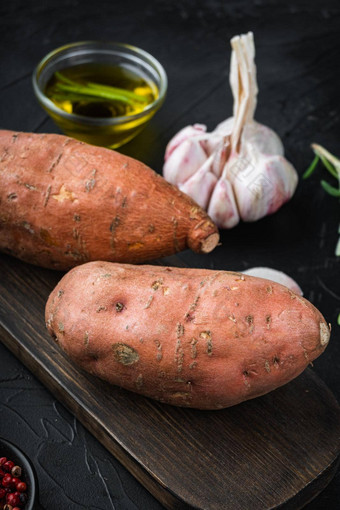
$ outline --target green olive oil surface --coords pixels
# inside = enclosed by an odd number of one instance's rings
[[[102,63],[87,63],[69,67],[55,73],[48,82],[45,91],[46,96],[59,108],[66,112],[88,117],[103,118],[110,118],[135,115],[144,110],[157,99],[159,92],[156,84],[133,67],[114,66]]]

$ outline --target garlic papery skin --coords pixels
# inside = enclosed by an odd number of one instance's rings
[[[211,195],[215,187],[217,182],[217,178],[211,170],[211,167],[213,158],[211,155],[204,163],[184,184],[179,184],[179,189],[183,192],[187,194],[196,201],[197,204],[201,207],[206,210],[208,207]]]
[[[179,146],[186,140],[206,133],[207,127],[202,124],[193,124],[195,125],[190,125],[183,128],[173,137],[167,145],[165,153],[165,160],[167,160],[174,150]]]
[[[283,156],[266,154],[256,151],[253,146],[251,151],[245,151],[240,155],[233,156],[229,159],[227,176],[233,187],[240,217],[243,221],[248,222],[256,221],[267,215],[272,214],[278,210],[282,205],[290,199],[296,188],[298,180],[296,172],[292,166]]]
[[[207,155],[200,143],[195,137],[186,139],[174,149],[170,157],[166,161],[163,168],[163,175],[166,180],[172,184],[179,186],[189,179],[193,174],[199,170],[201,166],[207,161]]]
[[[212,193],[208,208],[207,209],[208,214],[215,223],[215,224],[227,229],[232,228],[238,224],[240,220],[238,209],[236,202],[232,185],[227,179],[220,178],[216,184]]]
[[[254,148],[258,152],[262,153],[265,155],[279,155],[284,156],[284,148],[281,140],[277,134],[270,128],[253,120],[245,125],[243,129],[241,143],[243,148],[246,144],[249,148],[248,151]]]
[[[295,169],[284,157],[284,147],[279,137],[272,129],[255,121],[254,117],[257,101],[257,87],[253,33],[232,38],[231,43],[232,48],[230,76],[230,83],[234,99],[233,116],[219,123],[212,132],[208,132],[204,124],[195,124],[184,128],[177,133],[167,145],[163,173],[165,179],[177,186],[204,207],[215,223],[221,228],[232,228],[241,220],[251,222],[275,212],[294,195],[298,182],[298,175]]]

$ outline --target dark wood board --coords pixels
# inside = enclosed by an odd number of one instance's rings
[[[311,368],[289,384],[265,396],[222,411],[206,412],[166,406],[108,385],[78,370],[64,355],[49,337],[44,324],[44,306],[49,293],[62,274],[33,267],[6,256],[0,256],[0,294],[1,340],[128,470],[167,508],[234,509],[301,508],[315,497],[331,480],[337,468],[340,449],[340,409],[333,395]]]

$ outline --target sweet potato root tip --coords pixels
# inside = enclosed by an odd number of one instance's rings
[[[197,223],[189,233],[188,240],[188,244],[189,248],[198,253],[202,253],[206,254],[211,252],[219,243],[219,234],[216,230],[215,225],[209,220],[204,220],[199,223]]]
[[[320,343],[322,347],[326,347],[329,342],[330,336],[330,327],[325,324],[324,322],[320,322]]]
[[[206,254],[211,252],[217,245],[219,241],[219,234],[215,233],[209,236],[201,242],[201,253]]]

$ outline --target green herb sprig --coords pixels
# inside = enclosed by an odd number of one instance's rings
[[[336,197],[340,197],[340,160],[320,145],[316,144],[312,144],[312,148],[315,154],[315,156],[311,164],[304,173],[302,177],[304,179],[310,177],[315,170],[320,160],[328,171],[334,177],[338,180],[338,188],[331,185],[325,180],[321,180],[321,185],[329,195]]]
[[[340,198],[340,159],[339,159],[324,148],[317,144],[312,144],[312,148],[315,154],[315,156],[311,164],[304,173],[302,177],[304,179],[306,179],[312,175],[316,168],[320,160],[331,175],[338,180],[338,187],[333,186],[326,181],[321,179],[320,183],[323,189],[330,195],[337,198]],[[335,253],[336,256],[340,256],[340,223],[338,229],[339,238],[336,246]],[[340,313],[337,318],[337,323],[340,327]]]
[[[320,182],[323,189],[331,196],[336,198],[340,198],[340,159],[339,159],[324,148],[317,144],[312,144],[312,148],[315,154],[315,156],[311,164],[304,173],[302,177],[304,180],[310,177],[316,169],[320,160],[323,164],[323,165],[328,171],[338,182],[338,187],[333,186],[327,181],[323,179]],[[336,256],[340,256],[340,236],[336,245],[335,254]],[[339,226],[338,232],[340,235],[340,224]]]

